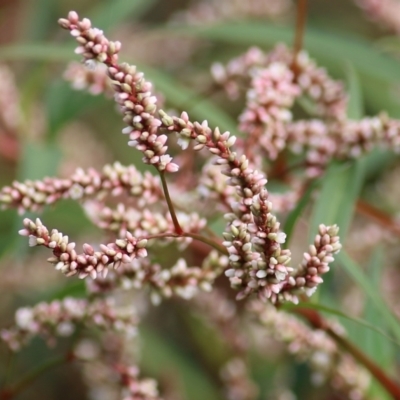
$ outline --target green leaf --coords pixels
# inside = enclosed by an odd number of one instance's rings
[[[347,113],[348,118],[356,120],[361,119],[364,115],[364,111],[363,96],[361,84],[358,74],[352,63],[348,62],[346,66],[346,72],[347,82],[349,97]]]
[[[25,11],[29,17],[25,19],[25,22],[22,26],[23,36],[32,40],[43,40],[56,25],[59,3],[59,2],[44,0],[30,0],[32,1],[26,2],[28,7]]]
[[[35,143],[37,142],[26,141],[23,145],[23,153],[21,158],[22,162],[19,169],[18,178],[19,181],[23,181],[27,179],[41,179],[46,176],[52,176],[56,175],[61,154],[60,149],[55,144]]]
[[[75,57],[73,52],[75,46],[73,44],[65,45],[61,45],[41,43],[20,43],[7,46],[0,47],[0,59],[11,61],[19,61],[23,60],[56,62],[69,61]]]
[[[72,89],[69,82],[57,80],[50,85],[46,95],[46,99],[48,122],[48,133],[47,137],[50,139],[54,139],[62,127],[67,123],[83,114],[90,107],[96,106],[107,100],[105,100],[102,96],[94,96],[84,91],[77,91]]]
[[[34,180],[41,179],[46,176],[52,176],[57,174],[57,170],[61,156],[61,153],[55,144],[44,144],[26,141],[23,145],[21,160],[17,177],[18,181],[22,182],[28,179]],[[14,249],[17,255],[20,257],[25,255],[28,248],[26,237],[17,237],[15,240],[15,245]],[[22,217],[16,216],[15,223],[14,232],[18,232],[22,226]],[[24,214],[24,217],[32,217],[32,213]]]
[[[334,162],[328,168],[321,180],[322,182],[320,193],[312,214],[310,226],[310,235],[309,240],[312,241],[318,229],[320,223],[327,225],[337,224],[340,229],[339,234],[342,242],[344,242],[347,231],[351,221],[356,201],[359,195],[362,185],[364,173],[362,163],[341,164]]]
[[[87,14],[92,21],[92,25],[106,31],[120,23],[122,21],[128,19],[132,22],[142,17],[156,2],[155,0],[104,0]]]
[[[382,336],[371,330],[367,330],[361,335],[357,335],[358,344],[370,357],[387,371],[392,371],[395,365],[396,356],[399,352],[390,341],[386,340]],[[373,252],[367,267],[367,273],[372,283],[377,290],[380,288],[383,267],[385,259],[382,247],[378,247]],[[366,321],[375,326],[386,328],[386,324],[383,323],[380,312],[375,306],[369,297],[364,306],[364,317]],[[386,393],[379,384],[373,381],[370,390],[370,394],[372,398],[389,399]]]
[[[74,281],[70,282],[59,287],[60,286],[48,288],[46,291],[41,297],[42,301],[47,301],[58,300],[63,299],[67,297],[72,297],[81,298],[86,296],[87,292],[85,282],[82,280],[75,279]]]
[[[398,56],[400,53],[400,41],[399,36],[395,35],[396,36],[388,36],[381,38],[377,39],[374,43],[374,44],[378,49],[393,55]]]
[[[336,257],[337,260],[344,269],[361,289],[362,289],[380,313],[381,320],[385,323],[395,336],[397,341],[400,341],[400,322],[395,317],[380,295],[379,291],[361,269],[359,265],[349,257],[347,253],[342,249],[340,253]]]
[[[295,208],[290,212],[284,224],[283,230],[287,236],[286,241],[287,245],[289,245],[292,234],[297,221],[308,204],[310,203],[312,194],[319,183],[319,180],[314,180],[309,186],[306,191],[301,198],[297,203]]]

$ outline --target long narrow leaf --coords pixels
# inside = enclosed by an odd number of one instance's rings
[[[103,0],[96,8],[88,12],[88,16],[91,20],[94,26],[98,27],[105,31],[115,26],[124,20],[129,19],[130,22],[137,20],[155,4],[155,0]]]
[[[306,191],[298,202],[296,206],[289,214],[285,222],[283,231],[287,234],[286,243],[289,244],[292,235],[297,221],[306,207],[311,201],[311,196],[319,182],[319,181],[315,180],[309,186]]]
[[[340,253],[336,256],[338,261],[343,268],[366,294],[371,300],[380,313],[382,318],[395,336],[398,341],[400,341],[400,322],[395,317],[381,297],[379,292],[367,277],[356,262],[352,260],[346,252],[342,249]]]
[[[310,226],[310,235],[309,240],[311,241],[318,229],[319,224],[323,223],[327,225],[336,224],[339,226],[341,240],[344,241],[351,219],[353,213],[355,200],[357,199],[360,190],[361,178],[361,171],[358,165],[355,163],[348,165],[333,163],[328,168],[322,180],[322,184],[318,199],[313,210]]]

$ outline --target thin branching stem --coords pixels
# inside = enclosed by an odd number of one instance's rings
[[[392,232],[398,236],[400,236],[400,227],[399,223],[395,221],[392,217],[383,211],[377,208],[361,199],[357,199],[356,208],[357,212],[376,222],[378,224],[384,227]]]
[[[154,239],[166,238],[170,238],[189,237],[193,239],[204,243],[215,249],[221,253],[228,256],[228,252],[226,248],[221,244],[209,238],[199,234],[193,233],[183,232],[179,234],[178,233],[170,232],[164,232],[166,233],[157,234],[144,237],[149,240]]]
[[[298,0],[297,4],[296,27],[294,40],[293,47],[293,62],[292,69],[295,65],[298,53],[302,50],[303,46],[304,35],[306,22],[307,12],[307,0]]]
[[[160,172],[160,176],[164,193],[165,198],[168,206],[174,226],[176,233],[180,235],[181,234],[183,233],[183,230],[180,225],[175,212],[175,209],[170,196],[164,172]]]

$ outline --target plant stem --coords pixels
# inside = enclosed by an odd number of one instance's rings
[[[165,198],[168,206],[174,226],[176,233],[180,235],[183,233],[183,229],[182,229],[176,216],[175,210],[171,199],[170,196],[164,172],[160,172],[160,176],[164,193]]]
[[[307,13],[307,0],[298,0],[297,4],[296,27],[294,40],[293,47],[293,55],[294,53],[292,69],[295,66],[296,60],[299,52],[303,49],[303,41],[306,21]]]
[[[9,400],[13,398],[21,392],[41,375],[51,369],[55,367],[69,362],[74,359],[70,352],[65,355],[56,357],[45,362],[26,374],[21,380],[9,388],[4,388],[0,393],[0,400]]]
[[[392,217],[381,210],[366,202],[361,199],[358,199],[356,206],[358,212],[373,220],[377,223],[383,226],[397,235],[400,235],[400,226]]]
[[[164,238],[176,237],[174,238],[185,237],[190,237],[196,240],[204,243],[215,249],[223,254],[227,255],[229,254],[226,248],[222,245],[209,238],[206,237],[198,234],[192,233],[183,232],[179,234],[177,233],[171,232],[167,232],[165,233],[157,234],[144,237],[144,238],[149,240],[153,239]]]
[[[392,395],[394,399],[400,399],[400,386],[394,381],[371,359],[345,337],[335,332],[317,311],[303,308],[294,308],[292,311],[304,317],[313,327],[324,331],[339,345],[350,354],[371,373],[380,384]]]

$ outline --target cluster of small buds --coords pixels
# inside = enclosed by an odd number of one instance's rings
[[[193,2],[193,6],[186,11],[176,15],[173,21],[180,22],[185,22],[194,25],[209,23],[210,24],[242,18],[272,19],[274,20],[283,18],[289,14],[293,4],[291,0],[282,0],[278,2],[271,0],[249,0],[244,2],[240,0],[204,0],[200,2]]]
[[[400,3],[396,0],[355,0],[355,3],[364,10],[370,19],[378,23],[385,28],[398,34],[400,33]]]
[[[211,73],[215,82],[224,87],[225,90],[231,100],[237,99],[240,94],[240,86],[238,81],[244,78],[248,78],[249,72],[255,67],[266,67],[268,59],[265,53],[260,49],[256,47],[251,47],[247,52],[229,61],[226,66],[220,63],[214,63],[211,67]]]
[[[222,368],[220,373],[221,377],[224,382],[224,387],[225,395],[227,400],[254,400],[258,398],[259,392],[258,388],[250,378],[248,369],[244,360],[236,357],[228,361]]]
[[[207,266],[207,261],[203,264],[207,268],[194,267],[188,267],[186,260],[180,258],[172,268],[160,270],[159,274],[154,275],[153,284],[154,288],[151,294],[151,300],[153,304],[159,304],[163,297],[170,297],[174,294],[185,299],[191,299],[201,290],[210,292],[217,276],[221,273],[221,269],[212,269]]]
[[[113,93],[110,80],[107,74],[107,67],[103,64],[99,64],[91,68],[87,65],[73,61],[69,63],[63,75],[65,80],[71,83],[72,88],[76,90],[86,90],[93,95],[105,94],[110,97]]]
[[[378,146],[383,146],[397,153],[400,153],[400,121],[388,118],[385,113],[375,117],[370,117],[364,118],[359,121],[348,121],[342,126],[338,124],[332,128],[339,132],[335,135],[340,137],[338,148],[338,156],[341,158],[347,157],[352,158],[356,158],[367,152],[369,152]]]
[[[298,87],[298,95],[304,94],[308,95],[315,105],[315,113],[320,115],[339,120],[344,119],[346,115],[347,103],[347,96],[344,89],[344,85],[340,82],[336,81],[329,77],[324,69],[318,67],[305,51],[300,52],[293,63],[293,52],[283,45],[279,45],[269,53],[265,54],[260,50],[253,47],[245,54],[229,62],[225,67],[220,64],[214,64],[212,72],[217,83],[221,84],[226,90],[230,97],[238,95],[238,81],[245,79],[247,81],[251,78],[251,74],[254,68],[260,68],[264,69],[274,63],[280,63],[285,65],[293,71],[293,79],[292,84]]]
[[[100,62],[105,64],[107,68],[107,75],[111,79],[116,101],[121,108],[124,122],[129,125],[122,132],[129,135],[129,144],[144,153],[143,161],[154,166],[160,171],[175,172],[179,169],[178,165],[172,162],[172,157],[167,153],[168,147],[166,146],[167,136],[158,132],[162,121],[155,116],[157,110],[156,97],[151,94],[152,84],[144,79],[144,74],[137,71],[136,67],[126,63],[118,64],[118,53],[121,47],[120,42],[111,42],[104,35],[102,31],[96,28],[92,28],[90,20],[86,18],[80,20],[77,12],[71,11],[66,19],[60,19],[59,24],[65,29],[70,30],[72,36],[76,38],[79,45],[75,52],[81,54],[86,62]]]
[[[159,394],[157,387],[157,382],[153,379],[147,378],[139,379],[139,369],[135,366],[131,366],[119,365],[114,368],[118,371],[120,377],[122,389],[122,400],[162,400]]]
[[[398,120],[390,119],[384,114],[355,121],[346,118],[347,100],[343,84],[330,78],[324,69],[318,67],[305,52],[300,52],[293,64],[293,54],[285,47],[280,45],[266,55],[256,48],[252,48],[245,54],[229,62],[225,68],[219,64],[213,66],[213,73],[217,82],[224,86],[230,96],[238,94],[240,80],[246,79],[251,82],[246,108],[241,117],[241,129],[247,133],[246,142],[252,150],[252,160],[260,164],[257,152],[252,144],[257,142],[257,148],[264,150],[270,158],[274,158],[287,147],[297,154],[305,151],[306,173],[308,177],[320,176],[332,158],[345,159],[356,158],[378,146],[385,146],[397,152],[400,148],[400,124]],[[265,82],[261,79],[254,80],[254,71],[261,71],[266,74],[269,69],[277,65],[283,65],[292,71],[292,80],[288,75],[279,81],[285,82],[284,88],[275,92],[283,97],[279,109],[285,115],[290,116],[289,109],[295,98],[302,93],[308,95],[313,101],[315,114],[328,119],[326,120],[319,119],[292,121],[288,118],[279,120],[276,113],[270,110],[270,104],[264,101],[274,90],[264,91]],[[264,112],[268,129],[262,129],[262,118]],[[292,85],[293,91],[289,90],[288,84]],[[284,96],[288,89],[291,95]]]
[[[0,203],[3,208],[17,208],[21,214],[27,211],[37,211],[49,204],[53,204],[59,200],[69,198],[76,200],[83,200],[89,197],[94,197],[98,199],[102,199],[109,194],[113,196],[117,196],[126,192],[131,196],[138,198],[138,205],[141,207],[157,202],[163,196],[159,178],[154,176],[148,172],[141,174],[133,165],[126,167],[117,162],[112,165],[106,165],[101,172],[91,169],[85,171],[79,168],[69,179],[49,178],[34,181],[28,180],[22,183],[14,181],[11,186],[7,186],[1,189],[0,194]]]
[[[23,236],[29,236],[29,246],[45,246],[53,251],[53,256],[47,260],[54,265],[56,269],[61,271],[67,276],[77,275],[83,279],[90,275],[95,280],[97,275],[106,276],[109,268],[117,269],[121,264],[130,263],[135,257],[147,257],[147,252],[146,248],[147,243],[147,239],[136,239],[131,233],[127,232],[124,238],[117,239],[115,242],[105,245],[101,243],[100,250],[96,251],[90,244],[83,244],[83,253],[77,254],[74,242],[69,242],[69,237],[53,229],[50,233],[38,218],[35,222],[27,218],[23,220],[24,228],[19,233]]]
[[[120,348],[119,343],[115,343],[117,338],[108,335],[107,340],[113,344],[104,350],[105,345],[100,346],[96,343],[86,340],[79,343],[76,347],[74,355],[77,360],[81,361],[82,375],[83,379],[89,390],[89,398],[93,400],[108,399],[135,400],[162,400],[159,394],[156,381],[149,378],[139,378],[140,372],[138,367],[130,360],[126,360],[126,355],[127,345]],[[124,356],[119,353],[124,350]],[[117,345],[116,352],[114,346]]]
[[[337,150],[337,144],[334,138],[330,134],[329,136],[327,126],[322,120],[303,120],[290,123],[286,125],[287,135],[287,145],[295,154],[299,154],[305,151],[306,169],[306,175],[311,178],[321,175],[321,174],[334,156]]]
[[[218,208],[217,211],[229,212],[232,211],[232,205],[236,204],[239,200],[239,196],[234,187],[228,185],[226,178],[221,171],[221,168],[215,165],[215,159],[212,159],[210,163],[205,164],[201,172],[197,189],[201,199],[212,199]],[[301,194],[301,187],[294,182],[291,189],[293,189],[282,193],[269,193],[269,199],[274,206],[275,213],[286,213],[292,210],[295,206]]]
[[[239,291],[236,299],[243,299],[255,291],[262,299],[268,299],[274,303],[279,299],[278,295],[293,269],[288,266],[291,259],[290,250],[282,249],[281,244],[285,243],[286,235],[278,229],[280,225],[275,216],[270,212],[272,205],[268,200],[268,193],[264,188],[258,195],[254,196],[251,208],[253,219],[245,223],[238,219],[235,214],[226,215],[230,224],[230,231],[224,232],[225,244],[230,255],[230,264],[231,268],[225,271],[225,275],[230,279],[231,285]]]
[[[127,206],[123,203],[119,203],[115,208],[106,207],[101,203],[94,201],[85,203],[84,207],[92,222],[102,229],[108,231],[117,232],[119,237],[125,236],[127,231],[131,232],[135,237],[152,236],[174,231],[174,225],[169,212],[165,213],[156,212],[147,208],[141,209]],[[181,228],[187,233],[196,233],[202,230],[206,225],[206,220],[202,218],[196,213],[191,213],[177,212],[177,218],[179,219]],[[174,239],[187,244],[191,242],[192,238],[187,237]]]
[[[118,288],[129,289],[141,289],[147,284],[151,290],[151,300],[153,304],[157,305],[161,302],[162,298],[168,298],[174,295],[186,299],[190,299],[200,291],[210,292],[212,288],[214,281],[220,274],[227,264],[227,260],[225,256],[218,256],[216,252],[211,252],[209,256],[204,260],[201,268],[197,267],[188,267],[185,259],[179,259],[175,265],[170,268],[162,268],[158,263],[152,263],[147,259],[135,259],[130,263],[124,264],[118,269],[109,273],[106,278],[101,278],[87,281],[89,292],[96,294],[107,293]]]
[[[346,119],[347,105],[348,98],[343,83],[330,78],[325,69],[318,67],[314,61],[309,57],[308,53],[303,50],[298,54],[295,62],[296,76],[295,81],[299,86],[302,93],[306,94],[312,99],[315,104],[315,111],[318,115],[328,117],[339,120]]]
[[[252,169],[247,158],[243,155],[239,158],[231,149],[237,139],[228,132],[221,134],[218,128],[213,131],[208,127],[207,120],[200,124],[196,122],[192,123],[185,111],[180,117],[170,117],[161,112],[163,122],[168,129],[197,142],[193,149],[200,150],[207,147],[212,154],[219,156],[214,163],[225,166],[221,173],[228,177],[227,184],[236,188],[240,201],[231,204],[233,212],[225,215],[228,222],[227,229],[224,233],[225,242],[223,243],[229,252],[230,268],[225,271],[225,275],[229,278],[232,286],[239,291],[237,298],[242,299],[255,292],[263,299],[268,299],[274,303],[284,300],[297,302],[297,297],[288,291],[281,291],[286,285],[295,286],[295,281],[291,276],[292,268],[288,266],[291,259],[290,249],[282,249],[281,245],[285,242],[286,236],[280,229],[280,224],[272,213],[272,204],[268,199],[268,193],[264,186],[267,181],[264,175]]]
[[[231,211],[231,204],[238,201],[238,197],[234,188],[226,183],[226,177],[221,172],[221,168],[214,164],[215,159],[211,161],[213,162],[205,164],[201,172],[197,189],[201,199],[212,199],[218,208],[217,211]]]
[[[400,122],[397,120],[390,119],[384,114],[374,117],[367,117],[358,121],[354,120],[346,120],[329,122],[325,123],[320,120],[297,121],[287,124],[287,143],[289,147],[293,152],[298,153],[305,151],[306,162],[307,164],[306,171],[308,176],[313,177],[320,175],[325,169],[332,158],[343,159],[352,159],[357,158],[377,147],[385,147],[396,152],[400,152]]]
[[[323,330],[314,330],[306,325],[294,316],[283,311],[279,311],[271,305],[263,303],[258,300],[254,300],[247,305],[248,310],[264,328],[267,328],[269,334],[273,336],[277,341],[285,343],[289,352],[294,355],[302,362],[307,361],[313,371],[312,380],[317,386],[327,381],[335,385],[335,389],[346,395],[350,400],[359,400],[365,398],[369,385],[369,376],[367,372],[357,364],[354,359],[343,354],[332,339]],[[343,328],[336,323],[334,329],[339,333],[343,334]]]
[[[2,330],[0,336],[3,341],[14,351],[18,351],[34,337],[39,336],[44,337],[50,345],[55,343],[57,337],[64,337],[71,336],[79,326],[83,325],[89,328],[95,328],[107,331],[113,331],[122,333],[128,337],[136,336],[136,328],[138,321],[136,314],[130,309],[126,309],[120,310],[116,308],[111,300],[107,300],[97,299],[91,302],[84,299],[66,298],[62,300],[55,300],[49,303],[40,303],[33,307],[26,307],[18,309],[15,315],[15,325],[8,329]]]
[[[342,247],[340,243],[338,233],[339,229],[337,225],[327,226],[321,224],[319,227],[319,231],[315,238],[313,245],[310,245],[309,251],[304,253],[302,262],[296,270],[294,274],[289,278],[288,285],[282,291],[292,290],[294,289],[288,287],[294,287],[297,289],[305,290],[306,294],[310,296],[314,293],[318,285],[323,282],[321,275],[326,274],[330,269],[329,264],[334,261],[333,255],[339,252]]]
[[[255,143],[264,148],[270,159],[276,159],[277,155],[286,147],[286,131],[285,126],[287,122],[291,121],[292,115],[289,110],[293,105],[295,98],[299,95],[300,91],[298,85],[294,83],[294,74],[287,65],[279,62],[270,63],[266,68],[252,68],[250,74],[251,79],[250,88],[247,92],[247,104],[245,109],[239,118],[240,123],[239,126],[240,130],[248,134],[246,140]]]

